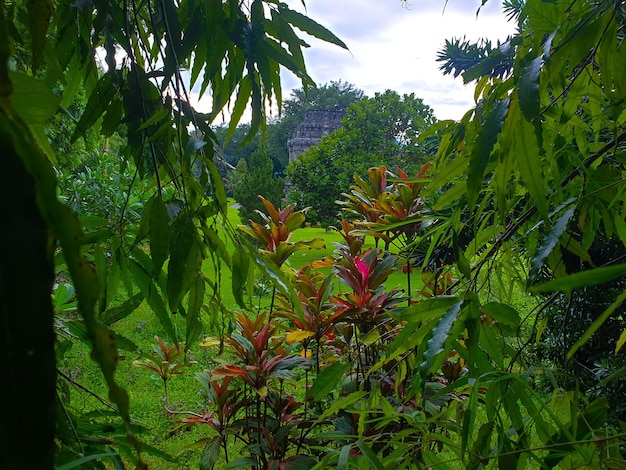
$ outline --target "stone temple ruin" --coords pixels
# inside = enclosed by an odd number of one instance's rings
[[[306,112],[303,120],[297,127],[292,138],[288,140],[289,164],[296,159],[304,152],[320,142],[322,137],[331,133],[341,127],[341,121],[345,113],[344,110],[335,111],[325,110],[310,110]]]

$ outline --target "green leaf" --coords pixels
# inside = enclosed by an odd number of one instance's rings
[[[25,2],[28,12],[28,24],[31,37],[31,47],[30,51],[32,55],[32,64],[33,74],[36,73],[43,60],[44,50],[46,45],[47,33],[50,19],[53,13],[53,2],[50,0],[29,0]]]
[[[227,464],[224,468],[224,470],[231,470],[243,468],[252,468],[256,467],[257,463],[255,460],[247,457],[239,458]]]
[[[361,391],[357,392],[354,392],[333,402],[320,416],[317,421],[318,424],[323,421],[329,417],[334,415],[339,411],[345,409],[349,406],[367,396],[367,392]]]
[[[192,282],[190,287],[188,299],[188,305],[186,315],[186,334],[185,349],[188,350],[195,342],[202,332],[202,323],[200,317],[201,308],[204,304],[205,282],[201,276],[197,276]]]
[[[248,272],[250,268],[250,257],[243,251],[241,247],[237,247],[232,256],[232,291],[237,304],[242,308],[246,308],[243,293],[244,289],[247,285],[248,277]]]
[[[342,41],[330,31],[313,20],[302,14],[293,10],[288,9],[281,5],[280,13],[284,19],[297,28],[321,40],[334,44],[348,50],[348,48],[345,43]]]
[[[115,307],[113,307],[103,312],[102,316],[103,322],[108,326],[112,325],[112,324],[125,318],[138,308],[144,300],[143,293],[138,293],[121,304]]]
[[[221,443],[220,437],[215,437],[212,439],[208,440],[203,450],[202,456],[199,465],[199,470],[212,470],[219,459]]]
[[[11,72],[10,77],[13,84],[13,93],[8,97],[13,107],[27,125],[31,126],[44,125],[50,117],[54,115],[57,111],[61,101],[61,97],[52,92],[46,85],[30,76],[19,72]]]
[[[527,285],[531,285],[536,278],[541,268],[550,254],[558,243],[566,229],[570,219],[575,213],[576,207],[572,207],[560,216],[551,228],[550,232],[543,238],[537,248],[535,255],[532,260],[530,269],[527,281]]]
[[[579,348],[583,346],[591,337],[621,305],[626,299],[626,290],[624,290],[610,306],[600,315],[593,322],[571,348],[566,355],[566,359],[570,360]]]
[[[540,216],[546,220],[548,219],[547,186],[543,176],[543,163],[541,159],[541,151],[535,127],[525,119],[520,110],[518,101],[514,100],[511,104],[509,115],[506,126],[506,131],[502,132],[506,135],[504,144],[509,146],[511,150],[509,157],[516,161],[520,169],[521,175],[529,194],[536,206]]]
[[[150,243],[150,249],[153,265],[153,275],[156,279],[161,271],[163,265],[168,256],[171,233],[171,228],[169,224],[169,218],[166,206],[162,198],[157,196],[153,201],[150,208],[150,227],[149,231]]]
[[[482,124],[473,146],[470,158],[467,176],[467,192],[468,204],[470,208],[474,207],[483,183],[483,176],[491,154],[500,134],[504,120],[509,108],[510,101],[508,98],[496,102],[490,109],[489,113],[485,120]]]
[[[542,292],[565,291],[569,291],[585,287],[589,287],[603,284],[618,278],[626,276],[626,263],[610,266],[587,270],[553,280],[531,287],[529,291],[537,293]]]
[[[184,288],[189,279],[198,272],[195,258],[195,254],[197,250],[195,246],[196,240],[195,236],[197,232],[191,218],[185,217],[173,226],[173,234],[170,246],[170,259],[168,267],[167,290],[169,307],[172,311],[176,311],[182,297]]]
[[[539,87],[539,75],[543,60],[543,55],[532,60],[529,64],[525,66],[519,81],[518,86],[519,101],[521,110],[525,118],[530,121],[538,116],[540,108]]]
[[[113,451],[108,453],[102,453],[89,455],[73,461],[62,465],[56,466],[56,470],[70,470],[91,461],[104,458],[113,458],[119,455]]]
[[[356,441],[356,444],[359,448],[364,456],[374,469],[379,470],[385,470],[384,466],[377,456],[367,444],[361,439]]]
[[[328,367],[322,370],[313,383],[309,392],[309,396],[315,401],[319,401],[326,397],[329,393],[333,391],[338,384],[344,379],[345,374],[350,368],[350,364],[339,361],[337,361]]]
[[[435,357],[444,350],[444,345],[449,335],[462,305],[462,301],[458,301],[447,309],[433,330],[430,339],[428,340],[427,347],[424,353],[422,361],[420,365],[420,374],[424,380],[428,373],[432,362]]]
[[[405,321],[412,323],[429,320],[440,317],[452,307],[459,303],[458,297],[454,296],[436,296],[422,301],[407,308],[403,311],[399,313],[390,312],[397,321]]]
[[[157,317],[159,321],[166,331],[171,341],[177,344],[178,340],[175,330],[165,306],[165,304],[153,280],[148,273],[146,269],[139,264],[136,260],[131,260],[129,265],[134,279],[142,294]]]
[[[88,129],[92,128],[96,122],[107,110],[116,92],[116,90],[109,74],[104,74],[99,80],[92,92],[89,98],[84,110],[72,136],[71,140],[74,141],[80,136],[84,136]]]

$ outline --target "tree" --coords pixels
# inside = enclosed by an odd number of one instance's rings
[[[236,184],[233,188],[233,196],[239,205],[239,214],[242,221],[248,221],[249,219],[260,222],[260,217],[255,211],[262,210],[264,206],[260,196],[269,201],[275,206],[279,206],[284,195],[284,181],[280,178],[275,176],[274,169],[274,165],[272,161],[265,152],[258,150],[252,154],[249,165],[237,165],[237,169],[233,172],[236,174]],[[243,159],[239,161],[246,163]]]
[[[335,202],[343,193],[348,192],[354,173],[364,178],[368,168],[386,165],[391,168],[401,166],[410,171],[416,170],[423,162],[430,148],[418,140],[419,134],[435,122],[432,109],[413,94],[400,95],[388,89],[385,93],[376,93],[374,97],[364,99],[347,107],[342,128],[323,138],[321,142],[288,166],[287,175],[294,188],[289,195],[289,199],[303,206],[311,206],[314,212],[309,215],[312,220],[326,224],[330,224],[337,220],[338,207]]]
[[[302,121],[307,110],[344,110],[352,103],[360,101],[364,96],[364,92],[348,82],[338,81],[316,87],[293,89],[289,98],[282,102],[283,116],[268,124],[267,141],[267,151],[276,164],[278,174],[283,174],[289,161],[288,140],[292,138],[296,128]]]
[[[51,297],[54,274],[52,262],[57,246],[76,290],[85,336],[92,345],[92,357],[100,364],[110,395],[122,416],[129,443],[139,451],[141,445],[131,431],[128,394],[114,379],[118,355],[110,309],[120,307],[126,316],[144,299],[148,302],[173,342],[179,341],[170,319],[171,312],[184,311],[187,319],[187,345],[201,332],[200,310],[206,288],[215,284],[198,274],[205,246],[213,247],[211,225],[228,211],[226,196],[213,159],[214,136],[208,125],[234,96],[231,124],[233,130],[249,102],[252,112],[250,139],[265,125],[265,105],[274,95],[280,96],[280,69],[285,66],[307,86],[314,84],[306,71],[296,28],[344,48],[343,42],[325,28],[283,4],[259,0],[199,2],[195,0],[115,3],[106,0],[81,4],[44,1],[3,3],[0,7],[0,131],[5,165],[2,172],[3,200],[20,200],[5,213],[0,260],[0,299],[5,353],[11,359],[5,371],[9,384],[1,389],[4,403],[10,404],[2,422],[1,467],[6,468],[52,468],[55,443],[55,356]],[[72,139],[77,139],[94,129],[109,137],[123,124],[128,141],[123,154],[137,165],[136,179],[148,180],[152,196],[143,207],[141,227],[120,221],[113,231],[104,226],[97,236],[85,237],[77,217],[56,198],[56,180],[52,167],[57,160],[44,135],[45,122],[58,111],[60,102],[69,103],[82,87],[87,95],[87,106],[73,129]],[[199,84],[201,96],[210,90],[213,106],[208,115],[193,111],[183,70],[189,70],[191,85]],[[120,275],[134,281],[128,285],[129,301],[119,306],[114,301]],[[64,459],[72,459],[72,448],[81,451],[80,436],[73,433],[69,439],[79,438],[73,445],[63,438]],[[30,59],[30,65],[13,73],[8,66],[16,55]],[[208,143],[187,132],[191,125],[204,134]],[[56,95],[57,85],[62,85],[63,97]],[[225,262],[229,256],[213,248]],[[36,426],[27,416],[37,416]]]

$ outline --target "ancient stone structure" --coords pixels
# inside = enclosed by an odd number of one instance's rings
[[[312,110],[306,112],[303,120],[296,129],[292,138],[288,140],[289,160],[290,163],[311,147],[319,143],[322,137],[333,132],[341,126],[341,121],[346,111]]]

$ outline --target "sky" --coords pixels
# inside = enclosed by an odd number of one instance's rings
[[[447,39],[464,36],[468,39],[489,38],[495,44],[498,39],[502,41],[514,32],[515,24],[506,21],[499,0],[489,0],[476,16],[481,0],[447,0],[413,0],[404,3],[400,0],[306,0],[306,11],[301,0],[287,0],[287,4],[293,9],[302,12],[330,30],[348,46],[349,51],[302,34],[311,47],[304,50],[308,73],[316,83],[323,84],[340,80],[348,82],[363,90],[367,96],[390,89],[402,94],[413,93],[433,108],[437,119],[459,119],[474,105],[472,84],[464,86],[461,77],[443,76],[435,57]],[[296,77],[286,71],[282,74],[284,97],[288,96],[290,89],[302,87]]]

